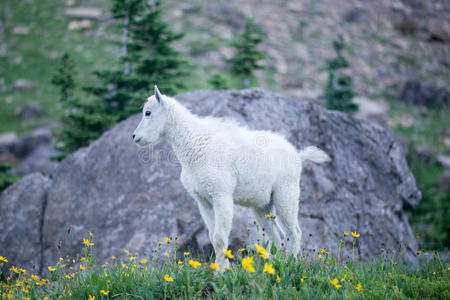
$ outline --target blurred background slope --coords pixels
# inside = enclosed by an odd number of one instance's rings
[[[356,97],[354,101],[360,105],[356,117],[365,118],[393,130],[403,142],[408,152],[407,160],[423,196],[422,202],[410,212],[410,220],[423,249],[441,249],[449,247],[450,159],[450,88],[450,1],[388,0],[373,1],[323,0],[283,1],[258,0],[236,1],[178,1],[162,1],[163,18],[176,33],[184,33],[184,37],[174,42],[174,47],[186,56],[189,66],[184,88],[178,90],[212,89],[221,85],[213,84],[216,73],[222,74],[229,80],[228,88],[242,88],[230,73],[229,59],[233,57],[235,51],[230,43],[244,28],[249,16],[264,34],[264,40],[258,47],[266,56],[262,63],[264,68],[255,71],[255,79],[249,84],[289,95],[294,98],[306,97],[321,103],[328,77],[324,62],[334,56],[333,42],[340,34],[346,42],[345,55],[351,64],[346,72],[353,80]],[[75,79],[81,87],[100,81],[92,72],[120,67],[122,31],[111,14],[111,0],[86,1],[76,0],[26,0],[22,1],[2,0],[0,7],[0,162],[13,165],[13,169],[1,168],[0,185],[15,181],[16,177],[37,169],[50,174],[57,164],[47,159],[59,153],[51,144],[51,130],[58,127],[63,111],[58,90],[51,82],[63,53],[69,52],[77,69]],[[38,167],[34,166],[39,159],[46,160]],[[80,92],[79,97],[90,97]],[[14,174],[12,179],[6,172]]]

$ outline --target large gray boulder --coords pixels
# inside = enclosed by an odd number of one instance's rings
[[[283,135],[299,149],[315,144],[331,155],[332,163],[322,165],[305,164],[301,181],[300,211],[298,216],[303,233],[302,247],[305,254],[313,255],[319,248],[328,247],[330,237],[332,250],[336,250],[338,240],[343,239],[343,231],[358,231],[361,235],[356,244],[355,254],[365,260],[379,256],[381,249],[402,251],[404,262],[415,264],[417,245],[402,208],[417,205],[420,199],[420,193],[408,168],[401,148],[391,133],[381,127],[339,112],[328,111],[316,104],[299,101],[258,89],[240,91],[199,91],[178,95],[177,99],[197,114],[230,118],[253,129],[273,130]],[[79,150],[65,159],[54,172],[52,182],[46,194],[29,195],[29,201],[38,205],[43,202],[47,203],[42,224],[42,244],[36,243],[36,249],[42,248],[42,266],[54,264],[59,256],[80,254],[83,238],[94,232],[95,253],[101,262],[112,255],[118,255],[125,248],[142,256],[151,256],[153,250],[164,237],[179,235],[179,249],[204,250],[210,247],[205,228],[195,203],[184,189],[179,179],[180,167],[167,143],[163,142],[151,148],[137,148],[130,136],[140,120],[140,115],[136,115],[117,125],[88,147]],[[254,229],[253,219],[246,208],[237,207],[231,237],[232,246],[236,247],[248,241],[247,227]],[[29,184],[23,179],[4,193],[0,201],[1,207],[15,197],[14,190]],[[0,252],[6,256],[23,251],[23,247],[12,248],[1,243]],[[351,238],[347,236],[341,253],[345,256],[351,255]],[[0,241],[8,232],[0,229]],[[30,230],[29,236],[35,238],[38,233]],[[10,214],[20,213],[11,209]],[[26,237],[16,236],[20,240]]]
[[[42,238],[43,214],[45,210],[47,195],[51,181],[37,172],[24,177],[21,181],[11,186],[3,192],[0,198],[0,255],[7,256],[9,263],[18,266],[23,266],[33,273],[40,273],[43,262],[42,250]]]

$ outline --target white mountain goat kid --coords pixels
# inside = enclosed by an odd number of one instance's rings
[[[258,223],[266,230],[268,237],[274,236],[276,247],[282,246],[296,256],[299,252],[302,233],[298,225],[299,184],[303,161],[309,160],[319,164],[330,160],[329,156],[318,148],[311,146],[300,152],[280,135],[266,131],[254,131],[220,119],[208,117],[199,117],[193,114],[173,98],[161,94],[155,85],[155,95],[148,98],[144,105],[142,119],[133,134],[133,140],[140,146],[156,143],[164,137],[171,145],[175,154],[182,166],[181,181],[188,192],[197,201],[201,215],[209,231],[209,237],[216,253],[216,262],[222,271],[230,264],[224,254],[223,249],[227,249],[229,235],[232,227],[233,211],[233,203],[251,208]],[[269,220],[264,217],[271,212],[276,212],[277,217],[273,232]]]

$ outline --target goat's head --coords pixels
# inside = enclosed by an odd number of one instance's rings
[[[144,104],[142,113],[142,117],[141,121],[133,133],[132,137],[136,144],[140,146],[144,146],[157,143],[164,135],[166,125],[168,117],[167,104],[165,96],[161,94],[156,85],[155,86],[155,94],[147,99],[146,103]]]

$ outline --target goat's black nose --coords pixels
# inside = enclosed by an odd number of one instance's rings
[[[135,137],[135,134],[133,134],[132,137],[133,141]]]

